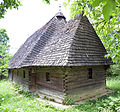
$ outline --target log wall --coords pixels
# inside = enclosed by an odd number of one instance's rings
[[[72,96],[77,95],[79,98],[84,97],[92,96],[93,95],[98,94],[105,91],[106,87],[105,76],[105,67],[103,66],[86,66],[82,67],[71,67],[69,68],[69,72],[67,72],[64,79],[65,81],[64,80],[65,90],[66,96]],[[88,68],[92,68],[92,79],[89,79],[88,76]]]
[[[51,96],[59,102],[62,102],[66,96],[77,96],[77,97],[76,101],[86,97],[101,93],[101,92],[105,91],[106,86],[105,77],[105,67],[103,66],[85,66],[81,67],[75,66],[71,66],[73,67],[37,67],[27,68],[13,69],[9,71],[9,79],[14,82],[18,84],[22,85],[26,88],[30,89],[30,85],[32,85],[31,88],[33,88],[30,90],[33,90],[39,93],[47,96]],[[88,68],[92,68],[92,79],[89,79],[88,76],[88,72],[89,74]],[[47,81],[46,78],[46,73],[49,73],[50,79],[50,81]],[[31,72],[33,74],[30,75],[30,70],[32,70],[33,69],[34,69],[34,73]],[[35,80],[29,80],[33,77],[34,75]],[[25,71],[25,79],[24,76],[24,72],[22,71]],[[31,84],[35,84],[33,85]],[[35,87],[32,87],[33,86]]]
[[[39,86],[42,86],[47,88],[56,90],[62,92],[63,90],[63,82],[62,78],[63,80],[63,75],[64,73],[60,67],[37,67],[36,82],[36,83],[39,89]],[[46,73],[49,73],[50,79],[50,81],[46,81]]]
[[[37,67],[36,70],[37,74],[36,72],[36,85],[37,91],[41,97],[44,97],[45,96],[54,98],[55,101],[58,102],[62,103],[63,97],[64,99],[64,94],[63,89],[64,91],[63,86],[63,82],[64,68],[62,67]],[[50,79],[50,81],[47,81],[46,78],[46,73],[49,73]]]
[[[28,89],[29,88],[28,83],[29,83],[28,76],[28,69],[26,68],[21,68],[19,69],[15,69],[9,70],[9,80],[10,80],[14,83],[21,85],[26,89]],[[25,72],[25,77],[24,79],[23,72],[24,70]]]

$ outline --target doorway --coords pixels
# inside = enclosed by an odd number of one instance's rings
[[[30,92],[35,92],[36,90],[36,73],[32,71],[34,70],[30,69],[29,72],[29,88]]]

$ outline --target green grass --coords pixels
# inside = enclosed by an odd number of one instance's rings
[[[112,90],[115,90],[115,92],[99,98],[95,100],[91,101],[87,101],[80,104],[67,109],[57,108],[53,107],[53,106],[46,102],[46,104],[44,101],[44,103],[29,95],[26,93],[20,91],[22,90],[16,91],[15,88],[16,86],[11,83],[10,82],[6,80],[0,81],[0,112],[120,112],[120,76],[116,76],[118,77],[107,78],[107,87]],[[17,93],[22,93],[22,95]]]
[[[107,77],[107,81],[106,82],[107,88],[113,90],[120,91],[120,76],[116,76],[112,77]]]
[[[62,112],[62,110],[54,108],[53,106],[46,102],[46,103],[41,102],[36,99],[37,98],[29,97],[24,96],[26,95],[21,95],[16,92],[18,91],[15,91],[13,84],[12,84],[8,81],[4,81],[6,80],[0,82],[0,112]]]

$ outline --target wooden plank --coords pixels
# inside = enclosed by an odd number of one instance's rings
[[[75,85],[73,82],[71,85],[67,85],[68,89],[68,90],[76,88],[79,88],[87,86],[91,86],[99,83],[102,84],[102,83],[105,84],[105,81],[103,80],[101,81],[94,82],[90,82],[80,83],[80,82],[77,84]]]
[[[69,76],[69,74],[66,80],[67,83],[78,82],[82,82],[88,80],[89,80],[88,77],[87,73],[85,76],[85,74],[83,75],[73,76]],[[97,74],[93,74],[93,80],[97,80],[96,81],[100,80],[104,80],[105,78],[104,74],[97,76],[95,75]]]
[[[48,84],[41,82],[37,82],[36,85],[37,83],[37,87],[41,86],[49,88],[49,89],[53,89],[61,92],[63,91],[63,87],[61,85],[60,87],[49,84]]]
[[[85,86],[77,87],[78,88],[68,89],[67,92],[69,94],[82,94],[83,93],[84,94],[89,92],[90,91],[95,90],[96,91],[103,88],[105,89],[105,84],[103,83],[93,83],[95,84]]]
[[[45,87],[46,87],[60,91],[63,91],[63,79],[62,81],[63,77],[63,74],[62,76],[63,72],[63,68],[59,67],[41,67],[43,68],[39,67],[37,69],[37,81],[36,79],[37,84],[41,85]],[[46,80],[46,73],[47,71],[50,75],[50,81],[49,84]]]

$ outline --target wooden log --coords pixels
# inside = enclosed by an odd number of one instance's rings
[[[103,88],[104,90],[105,88],[105,84],[103,83],[93,83],[93,84],[85,86],[78,87],[70,89],[67,90],[67,93],[70,94],[82,94],[83,93],[84,94],[89,92],[90,91],[95,90],[96,91]]]
[[[70,83],[68,86],[67,84],[68,90],[70,90],[76,88],[81,88],[82,87],[89,86],[97,84],[101,83],[99,84],[105,84],[105,80],[100,81],[94,82],[96,81],[92,82],[88,82],[82,83],[79,82],[78,84]]]

